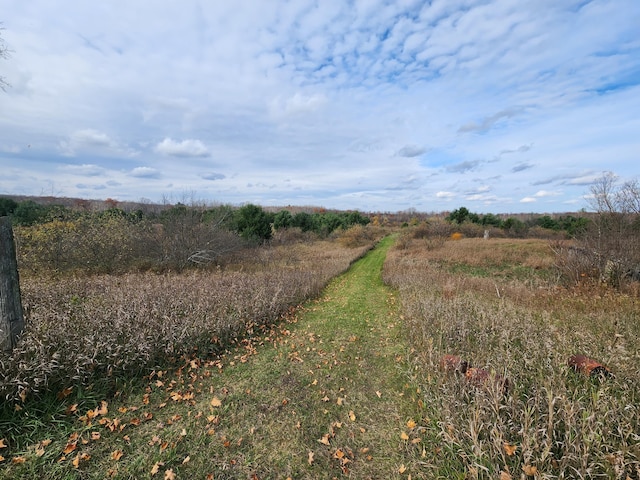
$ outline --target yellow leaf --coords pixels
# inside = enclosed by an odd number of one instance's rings
[[[336,405],[342,406],[343,404],[344,399],[340,397],[338,397],[336,403],[338,404]]]
[[[35,451],[36,456],[39,457],[43,456],[45,452],[44,448],[40,447],[37,447]]]
[[[79,466],[80,460],[80,456],[78,453],[72,462],[72,464],[76,470]]]
[[[537,467],[529,465],[524,465],[522,468],[525,475],[530,476],[535,476],[537,472]]]
[[[403,464],[399,467],[398,471],[401,475],[402,474],[407,470],[404,464]]]
[[[164,462],[156,462],[153,466],[150,472],[151,476],[153,476],[159,472],[160,467],[164,465]]]
[[[414,429],[416,426],[416,422],[412,419],[407,422],[407,427],[410,429]]]
[[[314,460],[314,452],[310,451],[308,453],[308,464],[311,465],[313,464]]]
[[[356,420],[356,416],[354,412],[352,411],[350,411],[349,414],[349,418],[353,423]]]
[[[50,439],[44,439],[46,440],[42,440],[40,443],[43,448],[46,447],[52,443],[52,440]]]
[[[220,407],[221,405],[222,404],[220,399],[216,397],[213,397],[210,403],[212,407]]]
[[[505,442],[503,445],[505,452],[508,456],[513,456],[517,449],[517,446],[515,445],[510,445],[510,444]]]
[[[318,443],[319,442],[325,445],[329,446],[330,444],[329,438],[329,434],[325,434],[321,439],[318,439]]]
[[[403,431],[401,434],[401,439],[407,441],[405,440],[409,440],[409,436]]]
[[[0,439],[0,449],[5,448],[7,448],[6,441],[5,439]]]
[[[165,471],[165,473],[164,480],[175,480],[176,477],[172,469],[169,469]]]
[[[5,456],[4,458],[1,454],[0,457],[0,462],[3,462],[5,460]]]

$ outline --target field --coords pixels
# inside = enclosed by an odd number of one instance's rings
[[[31,327],[12,360],[2,359],[2,395],[9,398],[0,420],[0,479],[47,475],[51,478],[138,478],[142,475],[163,478],[614,478],[640,478],[640,330],[638,296],[595,283],[561,285],[549,241],[530,239],[419,239],[403,237],[392,246],[386,241],[386,261],[359,267],[362,277],[340,275],[370,247],[346,248],[334,240],[252,250],[242,262],[204,271],[23,278],[23,294]],[[592,357],[610,369],[611,376],[586,376],[568,367],[568,358],[577,353]],[[488,379],[470,382],[463,373],[441,368],[443,355],[457,355],[472,367],[487,369]],[[316,298],[331,278],[336,278],[320,299],[303,304],[305,299]],[[386,286],[371,279],[381,276]]]
[[[637,296],[623,295],[601,285],[577,285],[567,288],[558,286],[553,254],[547,242],[538,240],[466,239],[435,244],[418,239],[389,253],[383,278],[398,290],[415,353],[413,377],[423,392],[424,407],[430,420],[433,447],[424,460],[433,478],[554,478],[640,478],[640,368],[640,322]],[[502,383],[478,390],[456,373],[442,372],[438,365],[444,355],[457,355],[463,360],[509,380],[508,392],[503,394]],[[582,354],[596,359],[612,369],[613,378],[589,377],[576,373],[566,364],[573,354]]]

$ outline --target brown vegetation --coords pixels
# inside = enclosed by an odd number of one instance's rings
[[[73,385],[112,387],[117,378],[130,378],[149,373],[153,368],[190,355],[225,350],[243,336],[275,321],[290,308],[319,293],[328,280],[347,269],[351,262],[363,254],[372,244],[355,249],[320,241],[311,243],[239,251],[234,262],[226,267],[173,273],[129,273],[121,275],[68,276],[52,278],[23,274],[22,292],[27,328],[13,354],[0,357],[0,398],[22,402],[50,391],[56,392]]]
[[[454,477],[466,471],[466,478],[516,478],[532,476],[539,478],[638,478],[640,471],[640,412],[637,400],[640,396],[639,352],[640,325],[636,299],[601,284],[581,284],[567,288],[557,286],[556,258],[545,240],[464,239],[444,242],[441,248],[429,248],[423,239],[414,239],[388,254],[384,275],[385,281],[398,288],[415,352],[415,376],[421,387],[423,405],[435,428],[433,434],[434,447],[427,453],[426,462],[432,467],[434,478]],[[501,388],[484,390],[469,389],[467,380],[442,370],[442,358],[462,358],[493,376],[510,378],[508,395],[504,396]],[[567,360],[574,354],[585,355],[607,365],[615,376],[611,378],[585,376],[574,372]]]

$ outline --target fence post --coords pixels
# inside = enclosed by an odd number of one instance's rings
[[[4,216],[0,218],[0,350],[10,352],[15,345],[24,327],[24,321],[22,308],[15,246],[10,217]]]

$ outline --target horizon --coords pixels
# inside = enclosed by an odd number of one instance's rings
[[[588,209],[589,187],[605,172],[612,172],[623,182],[638,179],[640,143],[640,53],[640,3],[633,0],[494,1],[474,0],[315,2],[311,0],[260,2],[141,1],[131,5],[121,0],[100,4],[70,0],[54,5],[43,0],[8,0],[0,21],[0,37],[11,55],[0,59],[0,75],[10,86],[0,93],[0,194],[162,203],[163,198],[195,195],[199,200],[215,204],[308,207],[369,212],[445,212],[464,207],[476,213],[561,214]]]

